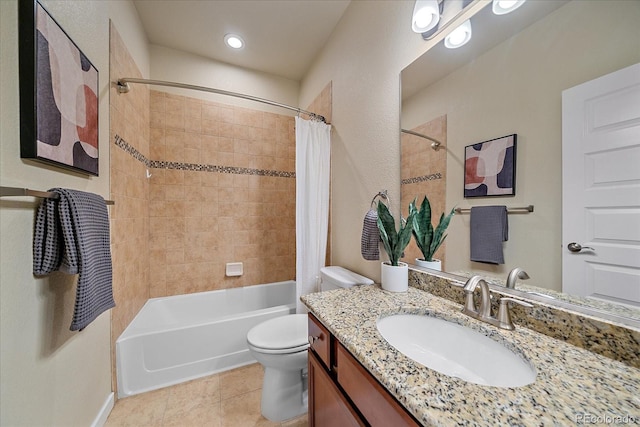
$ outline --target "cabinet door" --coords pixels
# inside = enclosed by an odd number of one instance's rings
[[[323,366],[315,355],[313,351],[309,351],[309,366],[308,370],[309,386],[309,410],[308,414],[310,427],[335,427],[364,426],[357,415],[345,399],[340,391],[331,379]]]
[[[340,344],[337,344],[337,377],[338,383],[370,425],[374,427],[380,426],[385,427],[416,426],[420,425],[406,411],[372,375]]]
[[[324,363],[327,368],[331,368],[330,345],[330,339],[331,335],[325,327],[309,312],[308,323],[308,331],[309,335],[310,349],[314,351],[320,360]]]

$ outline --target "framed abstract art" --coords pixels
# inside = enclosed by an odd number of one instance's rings
[[[19,22],[19,73],[20,107],[20,145],[22,158],[42,161],[83,173],[97,176],[99,171],[98,138],[98,71],[73,41],[39,2],[32,0],[20,0],[18,4]]]
[[[465,147],[465,158],[464,197],[514,196],[516,188],[516,145],[517,135],[513,134],[471,145]]]

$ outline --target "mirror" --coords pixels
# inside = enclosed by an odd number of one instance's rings
[[[455,215],[449,227],[447,240],[439,252],[443,259],[443,271],[464,276],[476,274],[505,280],[511,268],[519,267],[527,271],[531,279],[518,282],[518,289],[554,296],[555,300],[592,307],[631,319],[640,320],[640,309],[562,293],[562,158],[562,91],[590,80],[640,62],[640,5],[636,2],[614,1],[529,1],[511,14],[499,16],[492,14],[490,2],[471,19],[473,37],[468,44],[458,49],[446,49],[441,42],[401,72],[402,96],[401,128],[421,133],[441,142],[440,151],[432,150],[431,141],[402,132],[401,201],[404,216],[411,200],[428,194],[433,206],[434,220],[454,207],[465,208],[483,205],[504,205],[511,207],[535,206],[535,212],[508,214],[509,236],[503,245],[505,264],[495,265],[469,261],[470,220],[468,212]],[[464,146],[517,133],[516,187],[514,196],[464,198]],[[417,248],[409,246],[404,261],[413,264]]]

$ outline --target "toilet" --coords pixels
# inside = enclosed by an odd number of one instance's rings
[[[262,415],[271,421],[278,422],[299,416],[307,411],[307,350],[309,346],[308,339],[308,316],[304,314],[292,314],[271,319],[256,325],[247,333],[247,341],[250,352],[265,369],[262,390],[261,407]],[[372,280],[338,266],[330,266],[321,268],[321,278],[320,291],[324,291],[361,285],[369,285],[374,283]]]

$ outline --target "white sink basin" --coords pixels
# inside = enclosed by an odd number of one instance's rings
[[[481,385],[504,387],[519,387],[535,382],[536,371],[521,357],[497,342],[479,332],[450,321],[426,315],[397,314],[377,320],[377,328],[387,342],[406,356],[427,367],[443,374],[462,379],[469,382]]]

